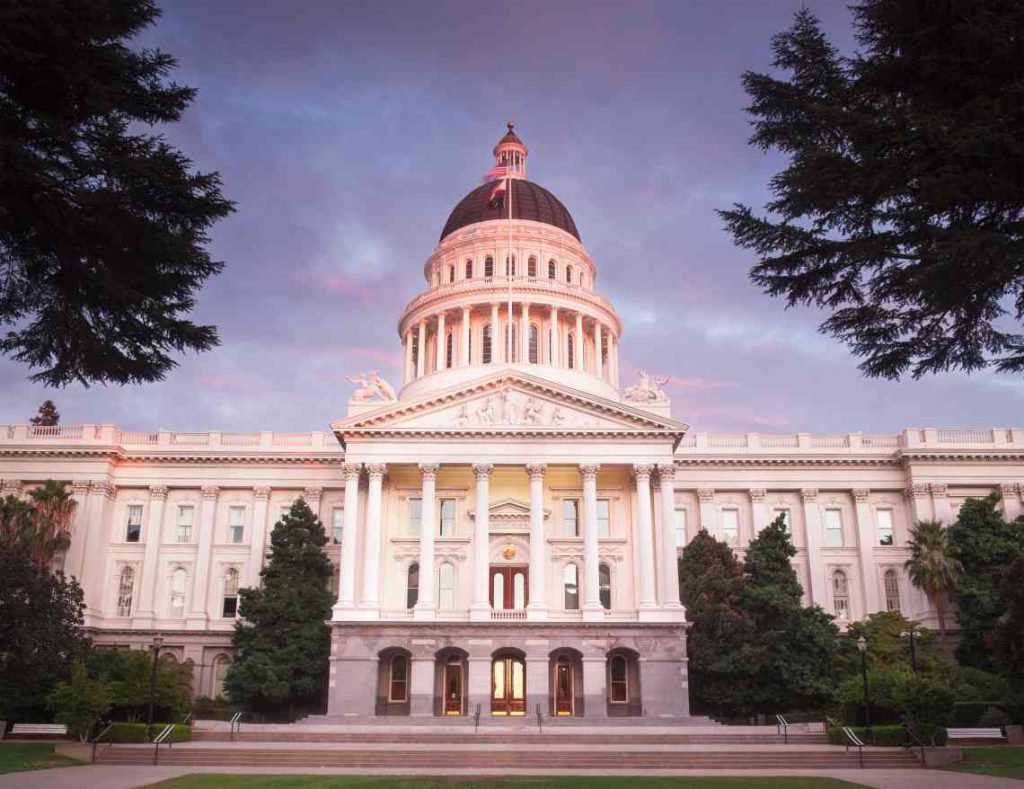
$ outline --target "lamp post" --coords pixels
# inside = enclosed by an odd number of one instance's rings
[[[871,744],[871,725],[869,701],[868,690],[867,663],[866,659],[867,647],[867,642],[863,635],[857,639],[857,647],[861,655],[861,661],[863,688],[863,695],[865,718],[866,739]]]
[[[916,676],[918,674],[918,670],[916,658],[916,650],[915,641],[919,634],[915,629],[910,631],[904,631],[900,633],[900,637],[909,639],[912,668]]]
[[[162,645],[162,637],[156,635],[153,639],[153,659],[151,672],[150,691],[149,695],[147,736],[149,736],[153,722],[155,695],[155,691],[159,653]]]

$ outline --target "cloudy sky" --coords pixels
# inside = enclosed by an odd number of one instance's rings
[[[844,431],[887,432],[910,426],[1019,425],[1024,383],[1012,377],[950,375],[899,383],[865,380],[847,349],[815,331],[820,317],[807,310],[788,311],[748,283],[752,255],[734,247],[713,211],[739,201],[760,206],[780,160],[750,147],[741,72],[769,68],[771,35],[787,27],[801,0],[672,0],[664,3],[525,0],[509,4],[470,2],[310,2],[306,0],[163,0],[164,18],[141,40],[179,58],[176,80],[199,88],[198,100],[167,136],[205,170],[219,170],[239,211],[214,229],[212,247],[226,271],[203,290],[196,319],[218,325],[223,343],[217,351],[185,357],[165,381],[153,385],[48,391],[27,381],[28,369],[0,359],[0,421],[24,422],[46,396],[55,399],[66,423],[109,422],[136,429],[319,430],[344,413],[350,387],[344,375],[377,368],[398,380],[401,353],[395,325],[403,305],[423,287],[422,267],[450,210],[490,165],[490,149],[511,119],[531,151],[530,175],[567,204],[599,269],[598,288],[615,303],[625,323],[621,367],[625,383],[641,368],[670,376],[675,416],[698,430],[737,432]],[[846,0],[807,0],[835,42],[848,51],[852,44]]]

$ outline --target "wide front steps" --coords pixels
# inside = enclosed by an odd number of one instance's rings
[[[249,730],[244,727],[240,732],[196,730],[193,734],[193,742],[328,743],[379,743],[383,741],[396,744],[468,745],[475,744],[521,744],[612,745],[688,745],[743,744],[783,745],[787,739],[774,731],[730,733],[727,729],[705,732],[678,732],[666,733],[627,731],[590,733],[543,730],[498,732],[491,730],[478,733],[437,731],[425,732],[343,731],[315,731],[297,727],[289,731],[271,731]],[[788,744],[828,744],[824,733],[792,732],[788,735]]]
[[[238,742],[228,745],[213,742],[181,744],[159,748],[158,764],[201,767],[218,766],[369,769],[377,771],[430,770],[442,774],[457,769],[478,771],[481,775],[504,770],[600,770],[604,771],[659,770],[837,770],[861,767],[858,753],[837,746],[819,745],[687,745],[637,744],[633,745],[575,744],[567,750],[559,737],[559,742],[542,744],[473,743],[469,745],[425,743],[403,745],[392,742],[334,744],[329,747],[319,743],[272,743]],[[97,763],[112,765],[153,764],[153,745],[112,745],[97,753]],[[865,748],[862,766],[876,769],[917,768],[920,764],[903,749]]]

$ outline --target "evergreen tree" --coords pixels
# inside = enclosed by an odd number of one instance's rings
[[[59,425],[60,414],[52,400],[46,399],[40,406],[36,416],[31,418],[30,422],[33,426],[40,427],[50,427]]]
[[[860,51],[850,59],[840,56],[808,9],[799,10],[791,29],[773,38],[773,66],[787,77],[749,72],[742,75],[755,131],[750,143],[788,156],[788,165],[771,179],[772,198],[763,217],[741,204],[720,213],[736,243],[758,254],[750,277],[769,294],[827,311],[821,330],[850,345],[866,375],[895,378],[954,369],[975,370],[990,366],[1015,373],[1024,370],[1024,337],[1004,318],[1008,305],[1017,323],[1024,321],[1024,189],[1024,68],[1024,4],[1017,0],[961,0],[941,3],[900,0],[864,0],[851,6]]]
[[[728,698],[731,678],[719,670],[720,657],[738,647],[738,640],[745,632],[738,606],[743,580],[742,569],[730,547],[712,537],[703,528],[684,549],[678,564],[681,598],[691,625],[687,638],[690,699],[695,711],[724,712],[722,701]]]
[[[207,350],[218,343],[215,327],[197,325],[187,319],[200,286],[223,267],[205,251],[210,226],[234,209],[221,194],[218,174],[194,172],[191,162],[150,127],[178,121],[194,98],[196,90],[167,81],[175,59],[159,50],[129,48],[135,39],[154,23],[161,12],[152,0],[5,0],[0,6],[0,325],[11,328],[0,340],[0,351],[38,370],[31,378],[49,385],[147,382],[161,379],[176,363],[170,353]]]
[[[980,499],[968,499],[960,509],[957,520],[949,530],[949,550],[963,568],[962,577],[951,595],[957,606],[957,617],[961,637],[956,656],[962,664],[988,670],[993,668],[992,651],[987,641],[997,621],[1005,612],[1005,602],[999,590],[1000,575],[1018,558],[1024,556],[1024,518],[1008,523],[999,510],[1000,494],[994,494]]]
[[[940,638],[943,644],[947,644],[946,629],[946,614],[949,596],[956,588],[963,574],[963,566],[950,550],[947,530],[938,521],[920,521],[911,528],[911,538],[907,545],[911,554],[904,564],[912,583],[923,591],[936,609],[938,621]]]
[[[996,669],[1009,679],[1016,693],[1024,693],[1024,557],[1018,557],[1001,573],[1000,584],[1003,611],[995,623],[991,636],[992,656]]]
[[[323,526],[303,499],[298,499],[272,530],[269,563],[261,573],[262,587],[240,590],[242,622],[237,622],[233,641],[239,655],[227,673],[226,688],[232,702],[250,704],[263,711],[274,712],[287,708],[289,717],[293,719],[296,706],[317,703],[324,688],[330,648],[329,627],[326,623],[331,614],[332,597],[328,588],[333,568],[322,549],[328,541]]]

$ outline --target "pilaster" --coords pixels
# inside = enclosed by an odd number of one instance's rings
[[[806,531],[805,538],[811,587],[810,592],[811,604],[820,606],[827,609],[828,605],[828,598],[826,593],[825,572],[822,560],[821,548],[822,540],[822,522],[820,510],[818,503],[818,489],[802,489],[800,492],[803,505],[805,527]]]
[[[599,464],[587,463],[579,466],[582,479],[583,495],[584,576],[583,591],[583,619],[589,621],[603,620],[604,614],[600,599],[599,578],[599,551],[597,521],[597,476],[600,468]]]
[[[253,524],[251,541],[246,573],[246,586],[255,587],[260,584],[260,573],[262,569],[266,551],[267,523],[269,500],[272,488],[265,486],[256,486],[254,490]]]
[[[421,523],[420,527],[419,580],[418,600],[414,608],[414,617],[418,620],[433,620],[437,611],[434,598],[435,559],[434,542],[437,524],[436,509],[436,480],[439,469],[438,464],[428,464],[419,465],[422,480],[421,489]]]
[[[219,490],[218,486],[203,486],[202,491],[202,498],[199,516],[199,535],[189,612],[186,619],[186,629],[205,629],[208,619],[209,573],[216,523],[216,513]]]
[[[858,547],[866,616],[880,610],[879,601],[875,547],[877,543],[877,534],[869,503],[870,490],[866,489],[853,489],[852,493],[855,503],[856,522],[858,534]]]
[[[661,560],[661,579],[662,583],[661,594],[662,607],[670,610],[681,611],[683,607],[680,598],[677,549],[675,543],[674,519],[675,515],[675,476],[676,470],[674,464],[662,464],[657,467],[660,497],[663,553]]]
[[[139,605],[132,624],[136,627],[147,628],[151,626],[154,618],[157,574],[160,540],[168,488],[164,486],[150,486],[149,519],[144,532],[144,549],[143,564],[140,582]]]

